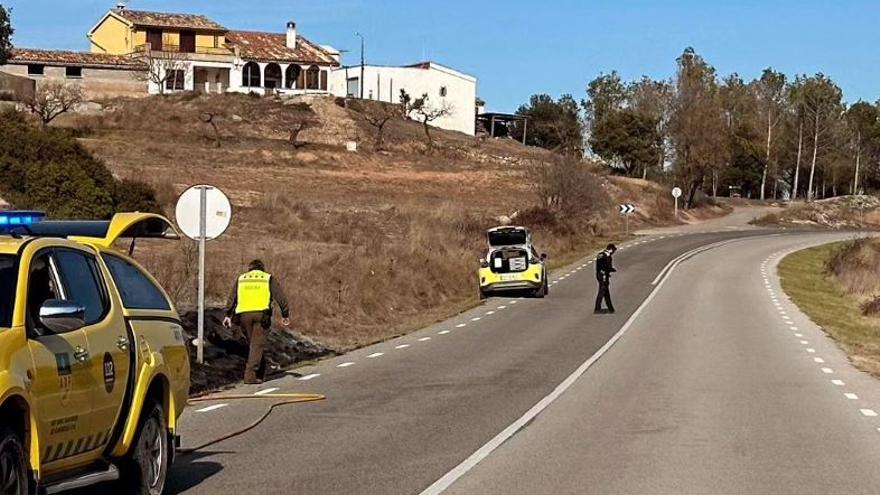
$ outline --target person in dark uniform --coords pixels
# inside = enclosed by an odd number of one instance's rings
[[[613,255],[617,249],[614,244],[609,244],[606,249],[599,253],[596,260],[596,275],[598,282],[598,292],[595,303],[595,313],[602,313],[602,301],[604,301],[607,307],[607,312],[613,314],[615,311],[612,301],[610,291],[610,283],[611,273],[617,272],[613,265]]]
[[[249,342],[249,353],[244,374],[244,383],[249,384],[260,384],[265,377],[265,368],[264,351],[271,324],[273,302],[279,306],[282,318],[282,324],[286,327],[290,325],[290,308],[286,297],[277,279],[265,271],[265,266],[261,260],[253,260],[249,265],[249,270],[239,277],[230,295],[226,314],[223,323],[227,328],[231,327],[234,317],[244,330]]]

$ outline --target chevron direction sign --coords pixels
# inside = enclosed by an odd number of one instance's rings
[[[629,215],[635,212],[637,210],[636,209],[635,205],[629,204],[620,204],[619,207],[620,213],[624,215]]]

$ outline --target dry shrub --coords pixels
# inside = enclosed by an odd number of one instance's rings
[[[608,194],[604,191],[600,182],[589,163],[580,159],[567,157],[563,158],[552,157],[548,160],[533,163],[528,174],[541,205],[549,208],[564,218],[572,218],[593,212],[602,211],[608,208],[610,201]]]
[[[880,296],[874,296],[873,298],[865,302],[861,307],[862,313],[866,316],[880,316]]]
[[[874,294],[880,292],[880,279],[877,275],[880,271],[880,241],[864,238],[846,243],[831,256],[827,263],[827,270],[831,273],[841,282],[848,292],[861,295]]]

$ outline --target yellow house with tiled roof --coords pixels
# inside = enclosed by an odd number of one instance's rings
[[[91,52],[119,55],[125,55],[143,51],[149,44],[154,51],[177,51],[186,53],[231,56],[232,52],[226,46],[225,36],[229,29],[202,15],[150,12],[118,8],[108,11],[88,33]]]

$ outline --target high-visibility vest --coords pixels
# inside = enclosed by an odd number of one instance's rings
[[[250,312],[260,312],[269,310],[271,305],[270,274],[259,270],[253,270],[241,275],[238,280],[236,314],[240,314]]]

